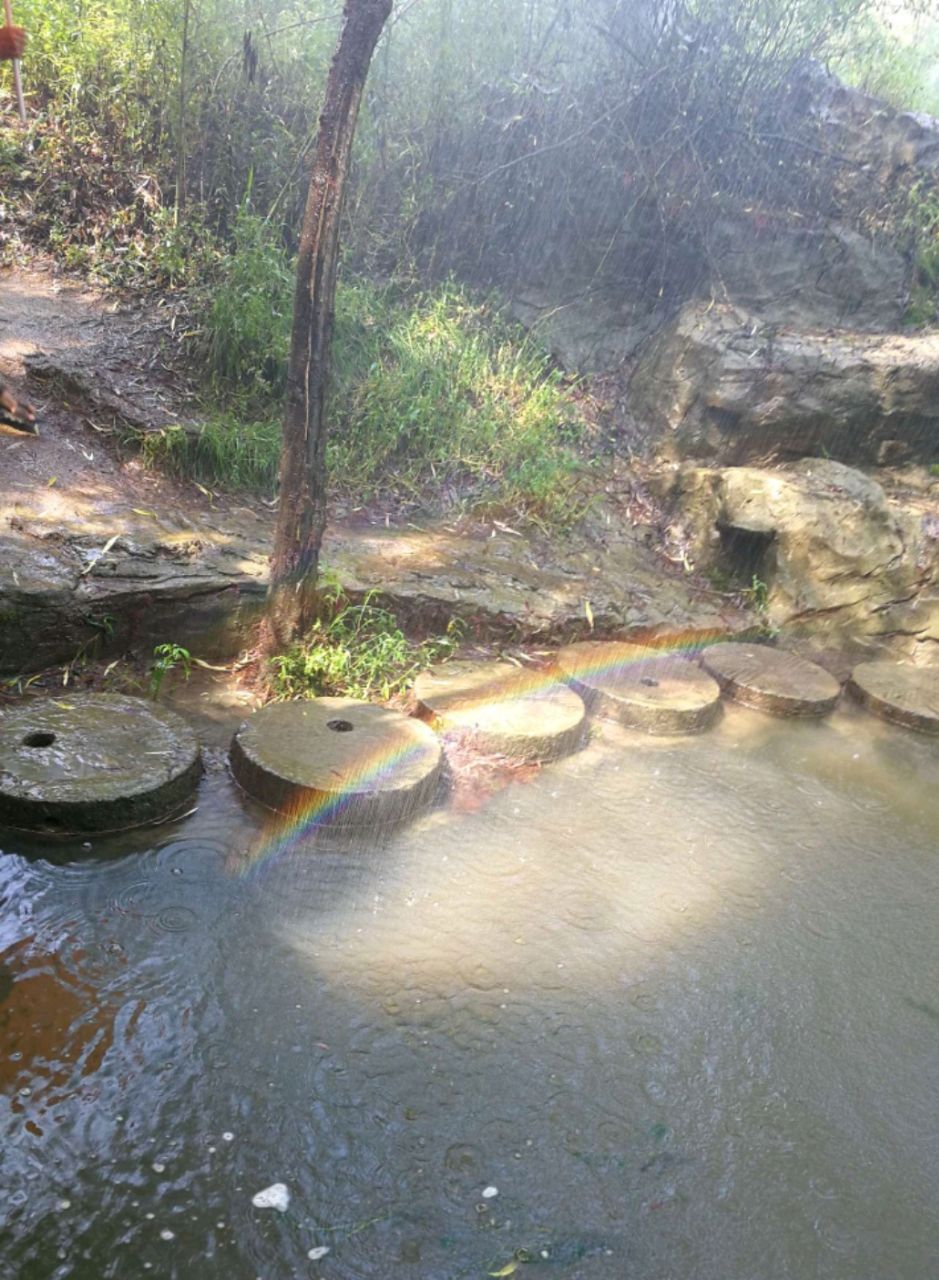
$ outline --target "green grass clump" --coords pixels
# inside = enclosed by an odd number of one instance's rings
[[[452,655],[458,641],[458,622],[452,621],[447,634],[416,643],[405,637],[393,613],[372,603],[374,593],[369,593],[361,604],[351,604],[335,584],[329,584],[323,595],[330,614],[316,623],[304,639],[284,654],[271,659],[273,693],[281,700],[336,695],[385,700],[403,691],[421,670]]]
[[[569,523],[577,509],[576,497],[584,468],[578,454],[584,424],[562,375],[523,330],[507,322],[494,305],[451,283],[423,292],[358,281],[341,283],[337,299],[327,461],[332,490],[361,504],[385,498],[417,498],[430,507],[457,502],[517,510],[553,523]],[[172,429],[147,440],[147,457],[206,484],[274,492],[281,441],[280,427],[291,321],[292,266],[258,219],[243,210],[236,228],[236,248],[207,297],[198,345],[212,405],[199,433]]]
[[[150,465],[157,465],[206,485],[247,490],[263,494],[273,494],[278,474],[281,435],[280,420],[268,418],[253,420],[239,417],[237,412],[221,410],[204,419],[197,430],[175,426],[140,436],[139,444],[144,461]]]

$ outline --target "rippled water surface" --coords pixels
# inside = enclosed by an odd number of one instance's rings
[[[174,826],[82,850],[29,848],[23,836],[0,837],[0,1109],[1,1273],[23,1280],[178,1277],[182,1280],[453,1278],[505,1274],[643,1280],[930,1280],[939,1264],[939,745],[845,711],[823,725],[792,725],[734,709],[704,738],[655,742],[606,725],[584,753],[495,795],[473,813],[433,812],[398,836],[270,850],[263,815],[237,797],[221,766],[205,777],[196,813]],[[286,1213],[252,1206],[254,1193],[279,1181],[291,1195]]]

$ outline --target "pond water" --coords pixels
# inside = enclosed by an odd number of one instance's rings
[[[0,1184],[4,1192],[0,1272],[24,1280],[153,1276],[207,1279],[446,1280],[492,1274],[621,1280],[924,1280],[939,1273],[939,745],[847,710],[820,724],[791,724],[730,707],[717,729],[700,738],[654,741],[605,724],[584,752],[491,796],[475,811],[435,810],[398,834],[282,846],[264,814],[235,793],[219,758],[203,780],[197,812],[172,826],[82,848],[44,849],[7,833],[0,862]],[[255,1207],[252,1197],[277,1182],[287,1187],[287,1210]]]

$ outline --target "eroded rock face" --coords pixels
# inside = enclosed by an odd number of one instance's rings
[[[931,463],[939,453],[939,332],[908,334],[875,334],[846,331],[798,331],[778,326],[728,305],[687,304],[673,322],[653,339],[638,363],[629,388],[634,411],[662,433],[665,451],[681,458],[707,458],[730,464],[821,455],[854,463],[882,466],[909,461]]]
[[[718,220],[711,233],[712,287],[737,305],[759,313],[764,321],[800,327],[844,326],[856,329],[885,330],[900,325],[907,291],[909,267],[899,252],[885,241],[872,239],[842,224],[824,221],[810,226],[773,221],[757,213],[751,217]]]
[[[692,534],[693,553],[699,566],[739,572],[741,582],[754,576],[766,585],[767,621],[789,634],[803,632],[856,650],[887,650],[922,665],[939,664],[939,483],[924,486],[921,493],[889,494],[876,479],[832,460],[806,459],[785,467],[682,468],[673,476],[672,494]]]

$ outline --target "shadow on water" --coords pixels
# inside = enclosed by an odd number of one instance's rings
[[[23,1280],[123,1276],[426,1278],[502,1275],[720,1279],[743,1276],[919,1280],[933,1269],[931,1209],[939,1190],[933,1119],[939,1074],[935,998],[939,799],[933,794],[937,745],[845,711],[823,724],[786,724],[733,708],[708,736],[652,741],[604,724],[585,751],[497,794],[476,813],[429,812],[404,831],[280,840],[269,816],[243,800],[221,771],[209,771],[195,813],[175,825],[54,851],[14,834],[0,839],[0,1064],[5,1266]],[[278,1181],[290,1192],[286,1212],[254,1207],[252,1196]]]

